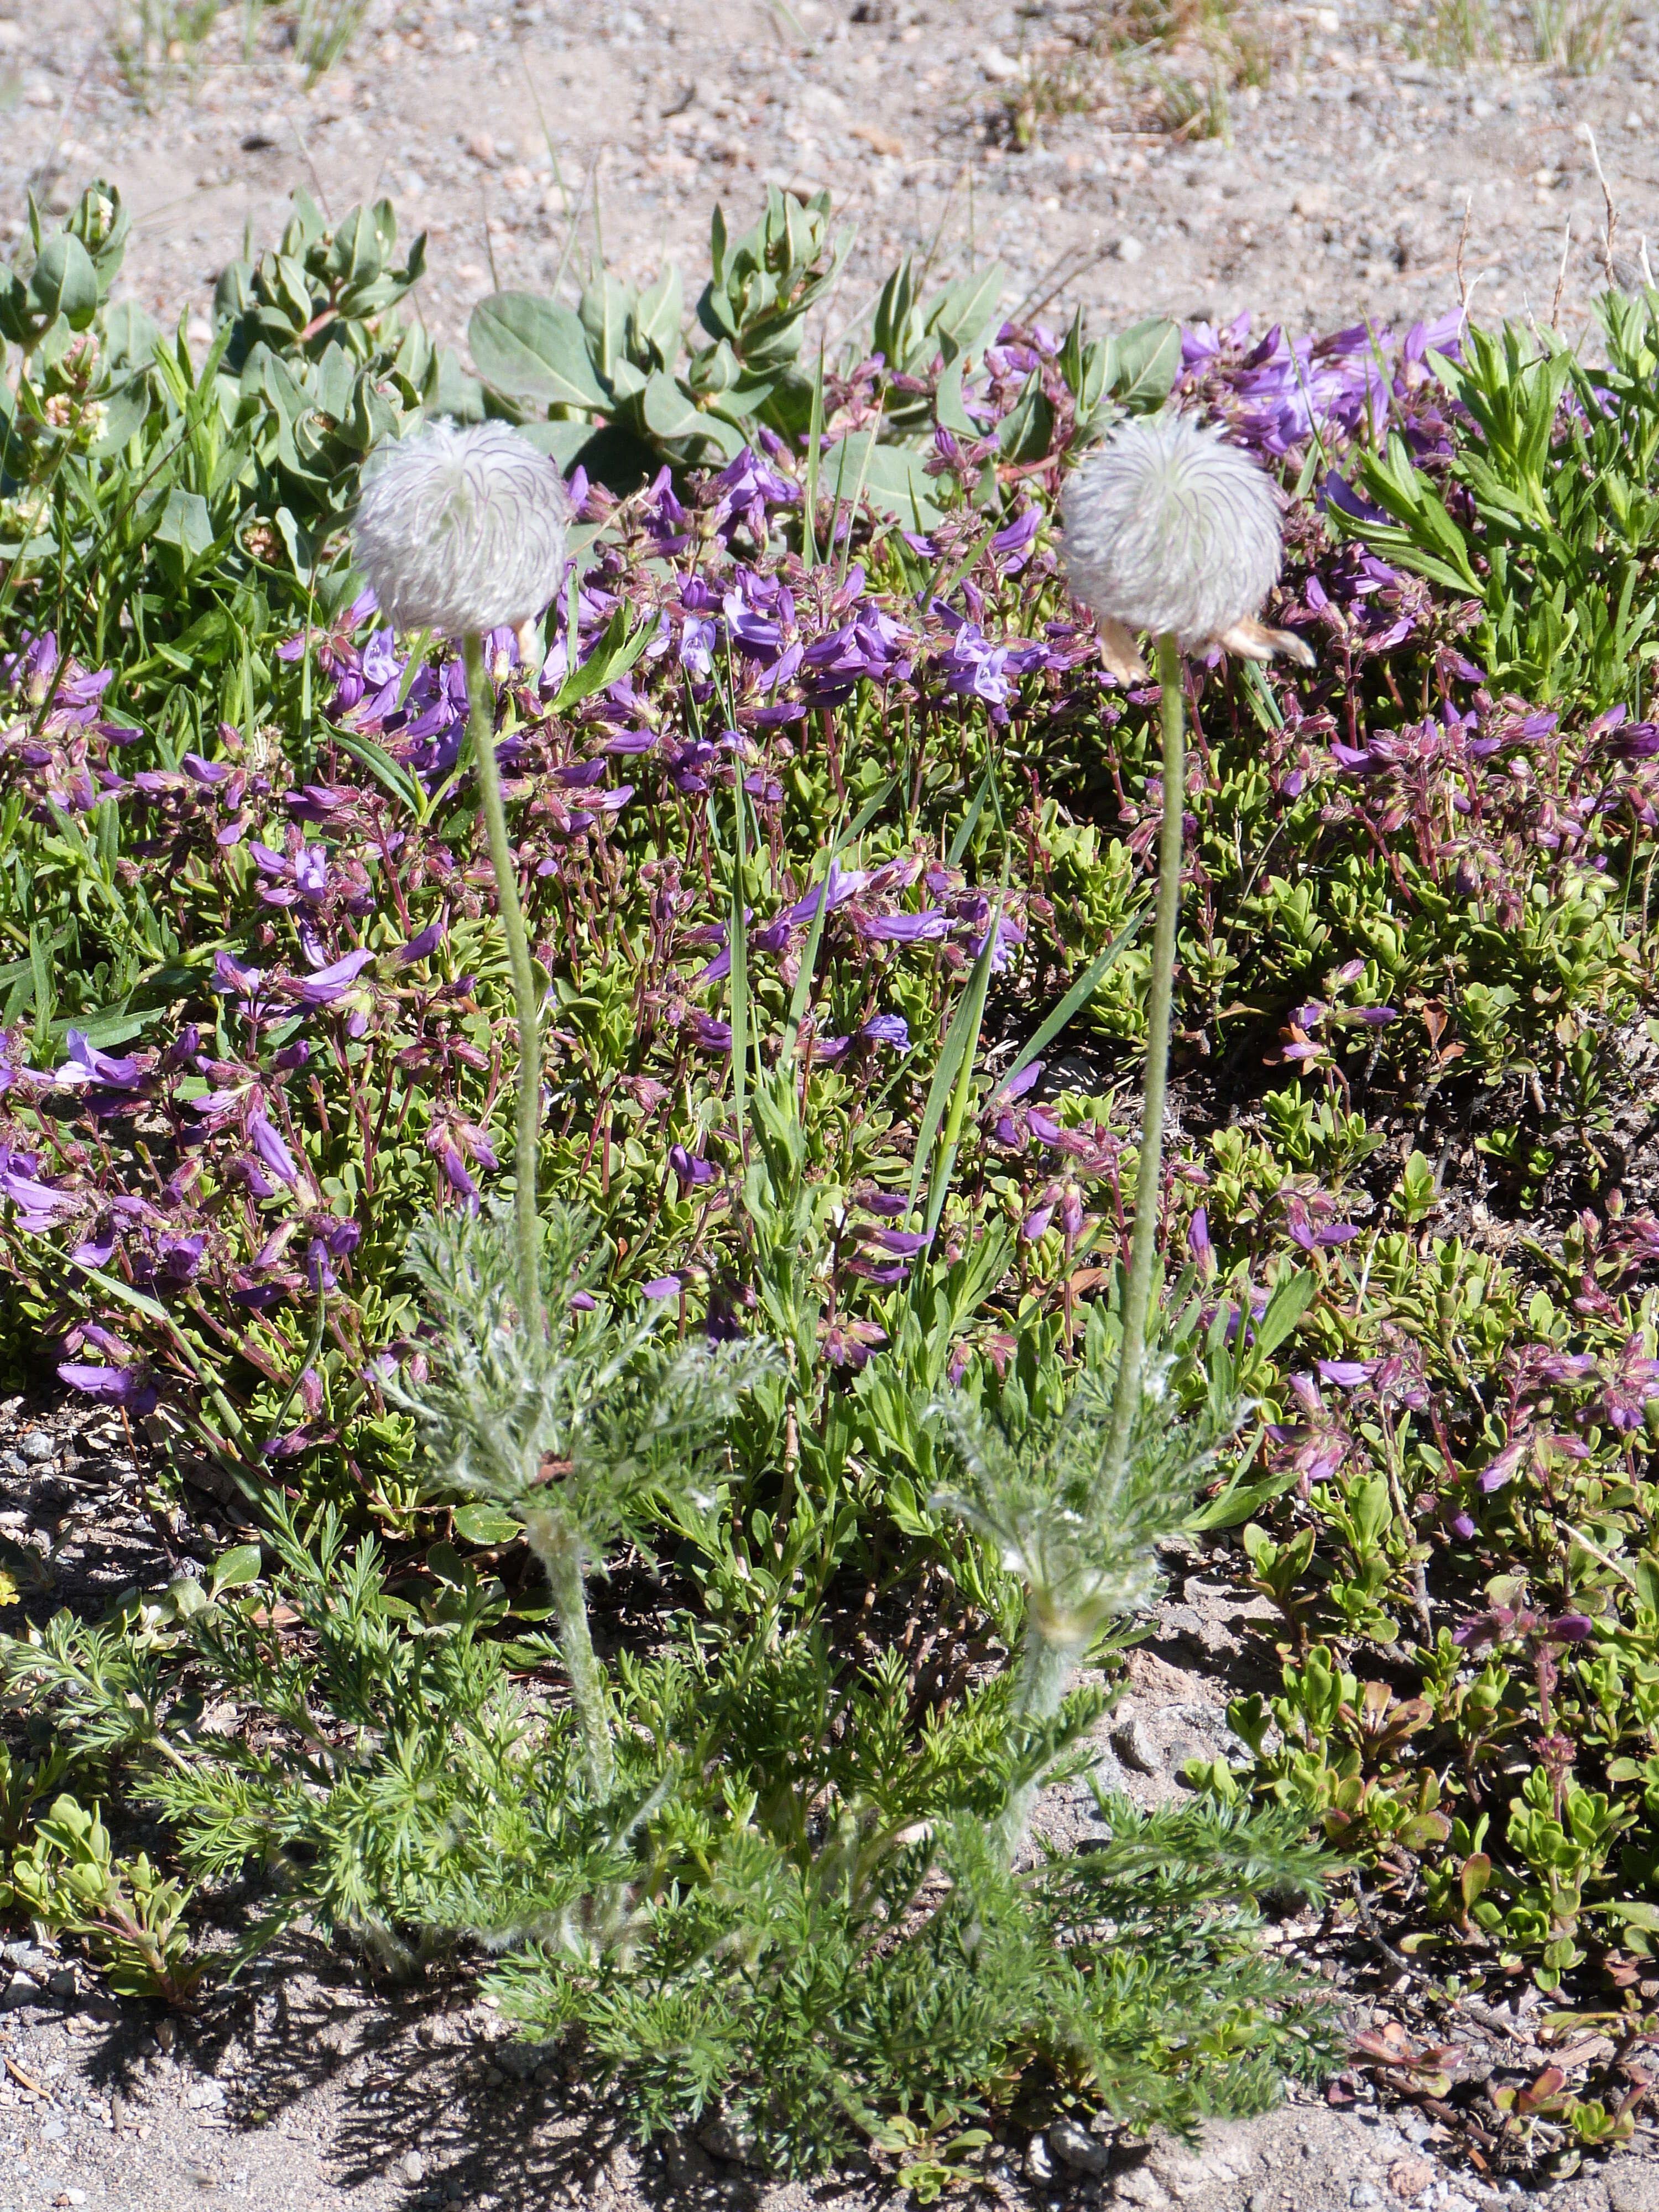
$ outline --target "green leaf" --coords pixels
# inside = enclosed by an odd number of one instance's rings
[[[626,332],[636,306],[635,294],[606,269],[602,268],[581,293],[578,313],[593,367],[600,379],[611,380],[618,364],[626,360]]]
[[[48,325],[61,314],[76,331],[87,328],[96,313],[99,300],[97,272],[82,241],[62,230],[45,242],[26,288],[28,310]]]
[[[810,572],[817,566],[816,534],[824,416],[824,353],[821,343],[812,388],[806,450],[803,514],[803,554],[805,568]]]
[[[1313,1301],[1319,1285],[1312,1272],[1302,1269],[1281,1280],[1273,1291],[1255,1334],[1255,1348],[1261,1356],[1270,1355],[1292,1332]]]
[[[927,309],[927,329],[938,340],[946,368],[972,352],[995,315],[1006,280],[1006,268],[1000,262],[993,262],[982,269],[963,277]]]
[[[945,368],[939,379],[934,395],[934,417],[937,423],[957,436],[975,441],[983,434],[981,427],[967,412],[963,396],[963,362],[959,359]]]
[[[609,406],[609,398],[594,374],[583,325],[576,314],[561,303],[520,292],[498,292],[478,304],[470,318],[468,337],[473,360],[485,383],[511,397],[602,412]]]
[[[599,690],[617,680],[632,667],[657,632],[659,623],[648,614],[630,634],[627,629],[629,610],[625,603],[618,606],[586,662],[569,672],[548,712],[558,714]]]
[[[514,1543],[521,1534],[520,1523],[513,1515],[490,1504],[473,1504],[455,1510],[453,1526],[464,1540],[478,1546],[495,1547]]]
[[[649,376],[640,404],[646,428],[654,436],[665,441],[680,441],[703,434],[707,418],[684,386],[672,375],[660,370]]]
[[[1165,317],[1146,319],[1111,338],[1108,352],[1106,386],[1114,398],[1131,410],[1151,411],[1163,405],[1170,395],[1181,365],[1181,333],[1179,325]]]
[[[259,1543],[252,1542],[234,1547],[222,1556],[214,1566],[210,1578],[210,1593],[216,1597],[223,1589],[247,1585],[258,1581],[262,1567],[262,1551]]]
[[[116,301],[106,311],[104,321],[105,358],[106,367],[112,370],[118,367],[140,368],[149,362],[160,336],[159,326],[135,300]]]
[[[157,544],[176,550],[186,570],[210,550],[216,539],[211,518],[205,501],[198,493],[188,492],[175,484],[170,491],[154,533]]]
[[[677,265],[668,262],[656,282],[640,293],[631,317],[629,341],[631,356],[642,367],[664,369],[671,368],[679,350],[679,334],[684,315],[682,280]]]
[[[1046,458],[1051,447],[1054,431],[1054,410],[1043,390],[1041,371],[1033,370],[1012,408],[998,428],[998,444],[1003,460],[1012,465],[1027,464]]]
[[[431,808],[423,789],[410,772],[371,740],[351,731],[331,726],[331,734],[337,747],[356,760],[420,822],[424,822]]]

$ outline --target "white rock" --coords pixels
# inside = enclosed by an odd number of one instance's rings
[[[1020,76],[1021,66],[1018,61],[994,47],[986,50],[981,58],[981,73],[992,82],[1007,82]]]
[[[1053,2179],[1054,2164],[1043,2138],[1040,2134],[1033,2136],[1028,2147],[1023,2164],[1024,2175],[1028,2181],[1040,2185]]]
[[[1062,2119],[1050,2127],[1047,2133],[1047,2147],[1054,2158],[1073,2171],[1097,2175],[1104,2173],[1109,2168],[1110,2154],[1108,2144],[1074,2122]]]
[[[1143,244],[1133,236],[1126,235],[1119,240],[1115,248],[1115,255],[1119,261],[1127,264],[1135,264],[1144,258],[1146,249]]]

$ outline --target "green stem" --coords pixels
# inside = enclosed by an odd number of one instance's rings
[[[560,1516],[544,1509],[524,1515],[526,1536],[547,1572],[575,1718],[582,1742],[587,1778],[597,1798],[609,1796],[613,1778],[613,1758],[603,1678],[592,1642],[579,1548],[573,1531]]]
[[[1053,1641],[1043,1634],[1029,1613],[1010,1716],[1010,1735],[1018,1735],[1023,1723],[1039,1724],[1051,1720],[1058,1711],[1070,1680],[1077,1655],[1074,1647]],[[1040,1790],[1041,1778],[1035,1778],[1014,1790],[1003,1810],[999,1825],[1000,1836],[1008,1863],[1012,1864],[1025,1839],[1031,1814]]]
[[[1105,1462],[1109,1480],[1124,1468],[1140,1402],[1146,1337],[1157,1247],[1174,970],[1183,849],[1184,793],[1184,703],[1179,647],[1175,635],[1167,633],[1157,640],[1158,665],[1162,692],[1163,812],[1159,845],[1159,873],[1148,1008],[1148,1034],[1141,1139],[1137,1164],[1135,1219],[1123,1321],[1122,1341]]]
[[[471,635],[462,641],[470,706],[469,729],[513,981],[520,1034],[516,1121],[515,1204],[520,1320],[532,1340],[539,1340],[544,1327],[540,1285],[540,1235],[536,1197],[541,1117],[541,1085],[538,994],[519,894],[517,863],[509,841],[495,744],[494,702],[484,665],[483,640]]]

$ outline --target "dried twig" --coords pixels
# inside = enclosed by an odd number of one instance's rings
[[[1559,329],[1560,308],[1567,272],[1572,235],[1571,219],[1569,214],[1565,227],[1562,255],[1551,310],[1550,323],[1552,329]]]
[[[1477,2024],[1516,2043],[1525,2043],[1528,2039],[1499,2011],[1477,2000],[1454,1995],[1387,1941],[1376,1922],[1369,1897],[1356,1874],[1353,1891],[1367,1936],[1376,1949],[1400,1972],[1440,2001],[1464,2014]]]
[[[1470,294],[1470,287],[1465,275],[1465,253],[1472,213],[1472,195],[1467,198],[1456,250],[1455,267],[1462,317],[1467,321]]]
[[[1615,288],[1613,268],[1613,248],[1618,221],[1618,212],[1600,161],[1595,134],[1591,126],[1587,123],[1582,126],[1584,137],[1588,143],[1595,175],[1602,194],[1606,213],[1602,256],[1604,271],[1608,288]]]

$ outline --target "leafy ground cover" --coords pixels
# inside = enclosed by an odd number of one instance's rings
[[[244,1503],[249,1533],[204,1582],[135,1595],[104,1624],[15,1614],[5,1834],[15,1908],[82,1935],[118,1985],[188,2002],[204,1970],[184,1887],[264,1867],[273,1919],[309,1913],[403,1972],[459,1930],[508,1948],[499,1986],[532,2034],[580,2031],[653,2124],[719,2100],[780,2164],[873,2142],[930,2188],[971,2164],[988,2112],[1066,2108],[1184,2124],[1336,2062],[1328,2014],[1254,1947],[1255,1899],[1341,1878],[1452,1996],[1492,2004],[1528,1987],[1612,2052],[1581,2096],[1545,2081],[1470,2119],[1474,2154],[1510,2171],[1631,2136],[1641,2100],[1659,1845],[1659,1578],[1648,1454],[1659,1397],[1646,1167],[1655,805],[1653,529],[1659,297],[1603,299],[1601,367],[1543,336],[1441,325],[1402,334],[1000,326],[994,269],[933,295],[907,264],[844,359],[817,354],[806,319],[838,265],[828,207],[773,197],[753,232],[713,231],[710,280],[689,321],[676,275],[637,295],[595,270],[579,306],[501,293],[474,315],[471,375],[398,313],[423,264],[383,204],[328,226],[302,205],[278,250],[226,272],[208,358],[109,298],[124,237],[118,196],[100,185],[0,288],[2,696],[0,1250],[17,1372],[99,1396]],[[1284,484],[1289,556],[1276,619],[1316,647],[1312,673],[1196,665],[1176,1076],[1182,1126],[1164,1182],[1165,1389],[1189,1419],[1252,1409],[1090,1534],[1098,1553],[1181,1529],[1232,1549],[1280,1616],[1279,1691],[1234,1705],[1239,1756],[1191,1772],[1192,1803],[1149,1826],[1109,1805],[1102,1850],[1015,1875],[989,1842],[1006,1802],[1078,1752],[1103,1693],[1078,1690],[1052,1724],[1020,1715],[1030,1528],[998,1522],[1010,1489],[1066,1495],[1115,1355],[1119,1260],[1134,1202],[1145,910],[1157,823],[1157,693],[1115,683],[1060,582],[1053,507],[1069,459],[1117,415],[1174,398],[1218,413]],[[506,416],[562,462],[579,514],[568,586],[540,630],[489,641],[501,763],[547,1014],[542,1164],[560,1364],[530,1380],[571,1555],[599,1564],[608,1768],[563,1701],[574,1668],[536,1502],[434,1474],[410,1398],[467,1382],[458,1349],[490,1290],[492,1203],[511,1193],[512,988],[469,772],[459,659],[377,625],[343,528],[366,459],[428,411]],[[121,1855],[97,1803],[161,1813],[172,1865]],[[15,1547],[5,1562],[20,1604],[43,1570]],[[984,1474],[994,1431],[1018,1472]]]

